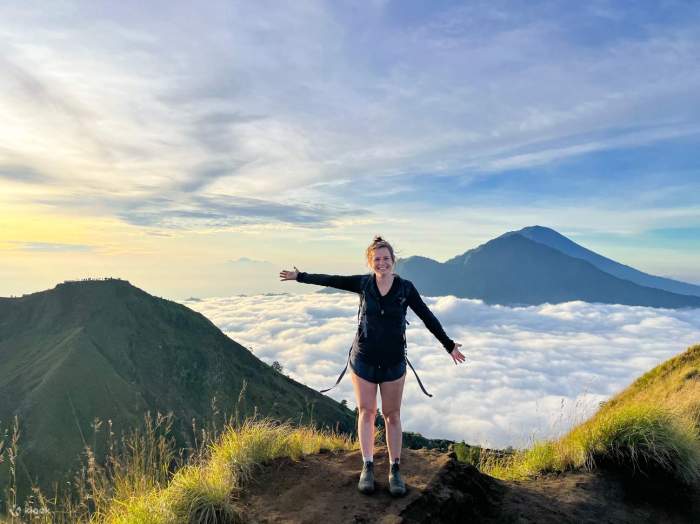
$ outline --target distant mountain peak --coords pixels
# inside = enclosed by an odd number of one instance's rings
[[[130,281],[117,277],[102,277],[100,278],[93,278],[71,279],[66,280],[56,285],[56,287],[67,286],[86,285],[90,285],[98,283],[101,284],[110,284],[125,285],[123,284],[131,285]]]
[[[433,296],[452,295],[459,297],[481,299],[486,302],[510,305],[552,303],[558,303],[573,300],[658,307],[700,307],[700,286],[649,275],[614,261],[585,248],[549,227],[534,225],[505,233],[442,263],[427,264],[425,259],[411,257],[402,264],[399,273],[411,280],[426,293]]]
[[[76,292],[88,292],[96,290],[118,289],[122,290],[129,289],[144,292],[127,280],[115,277],[106,277],[104,278],[87,278],[66,280],[58,284],[52,289],[39,292],[44,293],[55,291],[59,292],[68,290]]]
[[[518,232],[535,231],[545,231],[552,232],[558,234],[559,234],[557,231],[552,228],[551,228],[544,226],[538,225],[535,225],[531,226],[527,226],[519,230]]]
[[[524,227],[518,230],[509,231],[495,238],[507,237],[518,234],[527,238],[539,237],[546,236],[566,239],[566,237],[554,229],[549,227],[538,225],[533,225]]]
[[[529,239],[557,250],[569,256],[583,260],[590,263],[599,269],[609,274],[645,287],[655,288],[678,294],[696,296],[700,296],[700,286],[649,274],[638,270],[628,265],[617,262],[582,246],[556,231],[550,228],[539,226],[529,226],[515,232]]]
[[[419,255],[414,255],[404,258],[399,258],[399,260],[406,261],[422,261],[435,263],[439,263],[439,262],[431,258]]]

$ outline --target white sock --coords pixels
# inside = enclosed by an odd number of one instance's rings
[[[373,456],[367,457],[363,456],[363,461],[366,462],[373,462]]]

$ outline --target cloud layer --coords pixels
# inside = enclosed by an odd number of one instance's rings
[[[442,175],[450,183],[433,198],[480,196],[478,183],[508,172],[567,165],[564,180],[575,179],[555,196],[564,197],[574,189],[596,190],[595,174],[574,163],[611,150],[631,160],[648,145],[683,142],[696,147],[700,134],[698,13],[691,3],[626,8],[604,1],[564,7],[545,2],[473,2],[366,2],[362,4],[312,1],[286,4],[209,2],[204,6],[165,4],[136,9],[81,2],[52,5],[28,2],[0,7],[0,114],[8,131],[0,133],[0,177],[19,185],[36,184],[42,202],[61,207],[89,198],[97,210],[138,226],[206,230],[275,223],[299,227],[312,223],[334,228],[348,212],[362,212],[364,194],[396,195],[395,212],[404,200],[428,198],[419,183]],[[664,182],[672,187],[682,170],[664,165]],[[330,207],[304,207],[308,201],[328,203]],[[511,189],[527,188],[526,175]]]
[[[452,338],[462,344],[468,363],[456,366],[416,316],[409,310],[408,355],[433,399],[424,396],[409,368],[402,407],[403,428],[434,438],[446,438],[493,446],[524,446],[534,438],[554,437],[592,413],[601,401],[618,392],[643,373],[700,340],[700,317],[697,310],[671,310],[575,302],[519,308],[484,305],[481,301],[450,297],[424,298]],[[291,377],[317,390],[332,386],[343,366],[356,328],[357,296],[347,294],[331,295],[312,293],[301,295],[262,295],[215,298],[184,302],[204,314],[233,339],[247,347],[268,364],[277,359]],[[354,409],[355,403],[350,380],[346,378],[328,394],[337,400],[346,399]]]

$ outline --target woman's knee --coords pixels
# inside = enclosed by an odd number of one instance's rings
[[[383,412],[383,417],[386,424],[395,424],[400,422],[400,409],[394,409],[396,410],[391,410]]]
[[[366,420],[368,419],[373,421],[376,416],[377,409],[375,404],[375,406],[359,406],[359,415],[361,420]]]

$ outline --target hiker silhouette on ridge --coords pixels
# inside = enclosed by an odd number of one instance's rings
[[[443,346],[457,365],[467,358],[459,351],[460,345],[447,336],[438,320],[425,304],[412,282],[394,273],[395,257],[393,247],[380,236],[375,236],[366,253],[368,267],[373,271],[369,274],[348,276],[302,273],[294,266],[294,271],[283,270],[279,273],[281,281],[294,280],[303,283],[321,285],[354,292],[360,294],[360,305],[358,309],[358,329],[350,350],[346,367],[340,375],[335,385],[341,381],[349,363],[357,407],[359,411],[358,432],[363,460],[363,466],[358,485],[359,491],[368,495],[374,491],[374,477],[373,464],[375,419],[377,410],[377,386],[379,386],[386,432],[386,441],[390,460],[389,487],[391,495],[400,496],[406,494],[406,487],[399,470],[402,441],[400,411],[407,364],[411,367],[424,393],[429,396],[407,357],[405,331],[407,306],[411,308]]]

